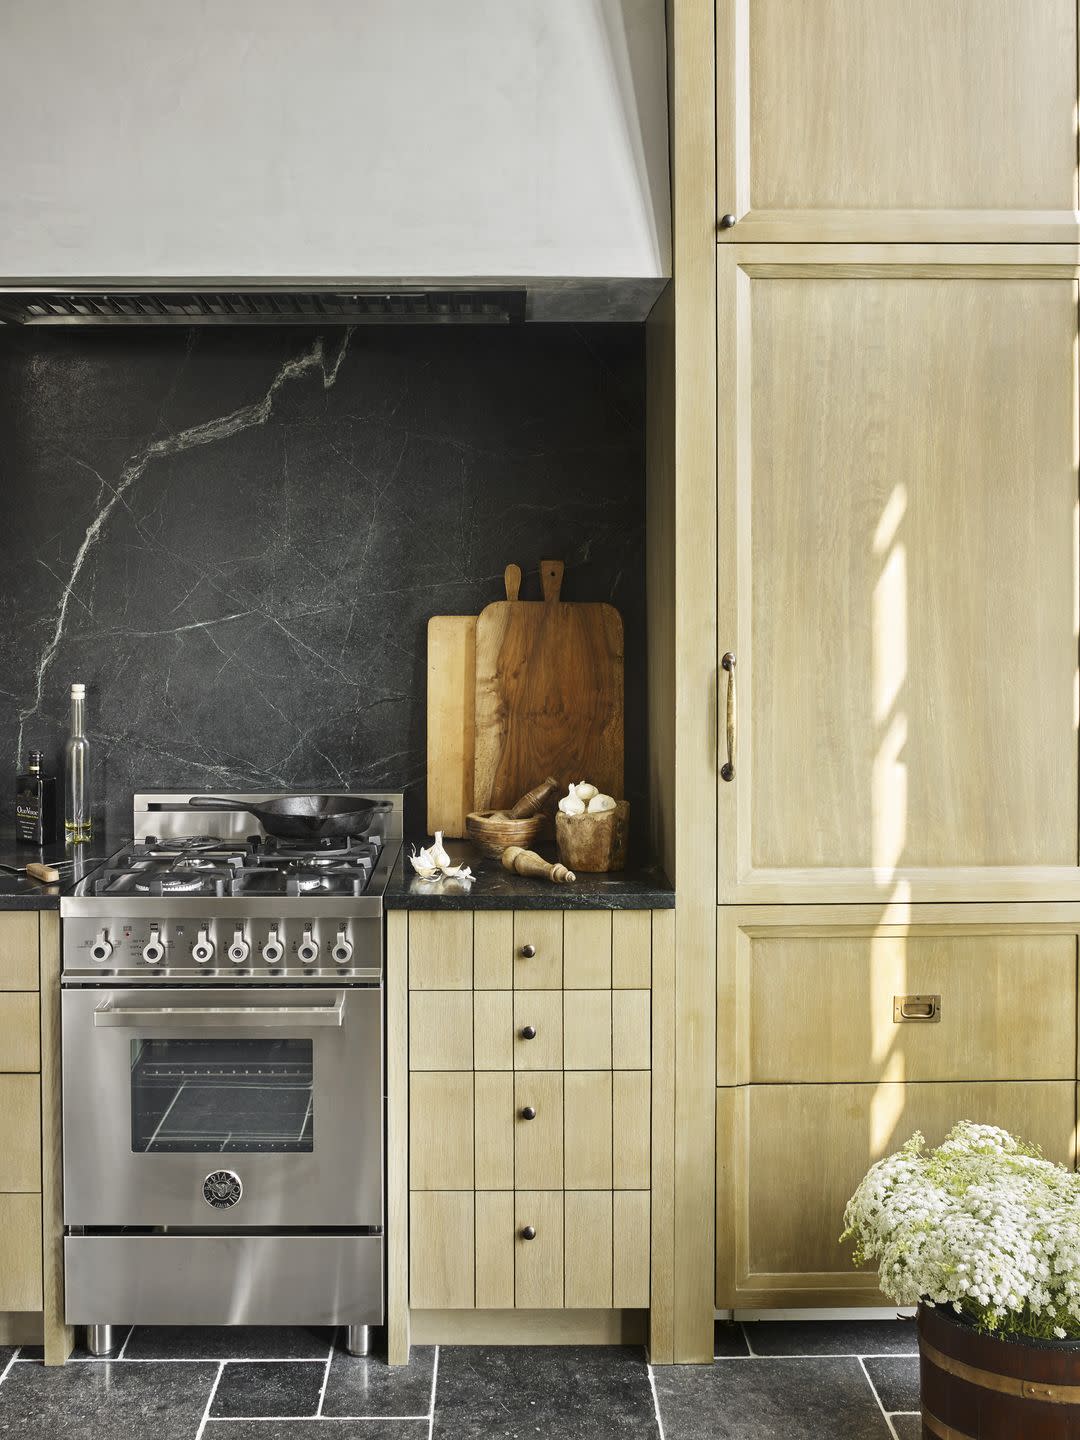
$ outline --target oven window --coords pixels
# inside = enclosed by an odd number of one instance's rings
[[[131,1046],[132,1150],[137,1153],[164,1152],[246,1153],[255,1152],[311,1152],[313,1148],[313,1041],[298,1039],[203,1039],[135,1039]]]

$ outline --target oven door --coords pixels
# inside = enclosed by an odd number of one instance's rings
[[[255,1228],[383,1226],[381,989],[369,987],[341,989],[68,989],[62,995],[64,1082],[64,1209],[68,1226],[167,1226],[229,1230]]]

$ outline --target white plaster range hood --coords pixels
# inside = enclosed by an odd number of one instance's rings
[[[0,26],[0,318],[9,323],[199,323],[642,318],[671,273],[664,0],[246,0],[4,0]]]

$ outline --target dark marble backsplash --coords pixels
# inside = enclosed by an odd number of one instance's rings
[[[547,556],[566,559],[565,599],[610,599],[625,616],[628,796],[644,816],[644,339],[639,326],[510,328],[216,329],[0,330],[0,752],[10,779],[0,785],[0,815],[11,816],[15,767],[30,746],[43,748],[59,775],[71,680],[85,681],[97,782],[110,832],[128,832],[132,791],[147,787],[405,789],[410,830],[425,825],[426,620],[434,613],[474,613],[502,594],[502,568],[513,559],[527,569],[523,598],[540,598],[536,564]]]

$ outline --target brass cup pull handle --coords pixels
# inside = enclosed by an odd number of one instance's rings
[[[536,1111],[535,1107],[530,1106],[526,1106],[521,1109],[520,1113],[522,1120],[530,1121],[536,1118]]]
[[[528,1040],[533,1040],[536,1036],[536,1028],[531,1025],[525,1025],[520,1032],[521,1038]]]
[[[533,944],[528,943],[520,946],[520,955],[524,958],[532,958],[536,955],[536,950]]]
[[[522,1239],[529,1241],[533,1240],[537,1234],[535,1228],[531,1225],[527,1225],[521,1228],[520,1234]]]
[[[728,676],[726,702],[726,738],[727,760],[721,767],[720,774],[723,781],[730,782],[735,778],[737,732],[736,655],[728,650],[722,658],[721,664]]]
[[[893,1023],[907,1023],[912,1022],[935,1023],[941,1020],[941,996],[936,994],[922,994],[918,995],[893,995]]]

